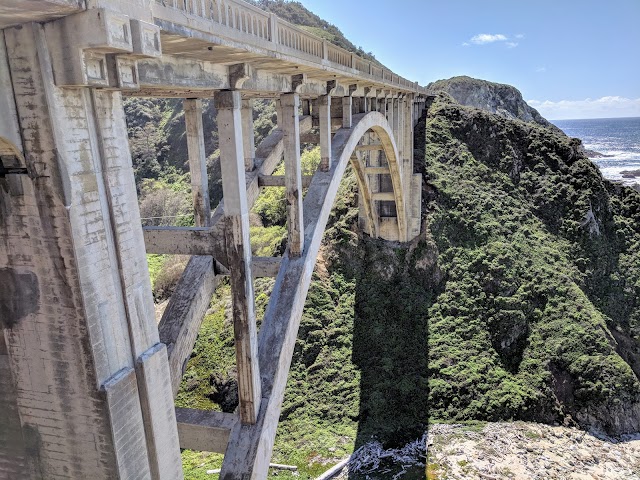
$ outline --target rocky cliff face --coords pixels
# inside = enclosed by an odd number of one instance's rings
[[[428,85],[429,90],[446,92],[461,105],[472,107],[496,114],[508,119],[515,119],[527,122],[531,122],[560,131],[556,127],[541,116],[537,110],[529,106],[524,100],[519,90],[510,85],[495,83],[466,76],[459,76],[444,80],[439,80]]]
[[[438,266],[444,277],[437,297],[429,309],[429,414],[434,419],[477,420],[519,419],[546,423],[561,422],[614,435],[640,431],[640,300],[640,195],[634,190],[608,182],[581,152],[579,142],[536,124],[510,120],[452,102],[448,96],[441,94],[429,111],[426,129],[425,186],[427,238],[432,238],[439,252]]]

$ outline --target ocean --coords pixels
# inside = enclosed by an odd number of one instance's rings
[[[567,135],[581,139],[585,148],[607,156],[603,158],[593,158],[592,160],[601,170],[605,178],[631,185],[635,183],[640,184],[640,176],[633,178],[623,178],[621,172],[627,170],[640,170],[640,116],[631,118],[593,119],[569,120],[560,120],[551,122],[564,131]]]

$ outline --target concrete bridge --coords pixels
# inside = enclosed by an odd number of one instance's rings
[[[344,170],[351,164],[358,179],[361,228],[372,236],[404,243],[420,232],[421,177],[413,172],[413,126],[422,113],[427,92],[422,87],[240,0],[0,0],[0,479],[181,479],[181,448],[225,453],[222,479],[260,479],[266,477],[296,335],[321,240]],[[183,97],[196,228],[141,228],[122,96]],[[174,408],[174,397],[217,282],[227,274],[231,281],[240,406],[235,414]],[[289,242],[283,258],[255,258],[250,249],[249,212],[263,187],[286,187]],[[145,253],[188,254],[191,259],[159,325],[156,321]],[[201,99],[214,97],[217,109],[224,201],[211,211],[204,152]],[[266,97],[277,101],[278,128],[255,149],[253,135],[252,100]],[[259,333],[256,326],[252,278],[273,275],[277,280]],[[301,176],[300,143],[319,143],[322,161],[312,178]],[[285,175],[272,175],[284,157]]]

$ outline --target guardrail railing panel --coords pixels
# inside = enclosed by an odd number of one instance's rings
[[[328,44],[328,60],[335,63],[342,65],[346,67],[351,68],[351,53],[343,49],[332,44]]]
[[[365,76],[381,79],[382,82],[425,93],[426,89],[376,65],[301,28],[277,17],[241,0],[156,0],[157,4],[177,10],[202,20],[215,23],[241,33],[300,53],[307,57],[314,57],[344,67],[356,70]]]

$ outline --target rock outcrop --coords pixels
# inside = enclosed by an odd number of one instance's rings
[[[451,480],[484,479],[502,480],[513,479],[534,479],[541,478],[556,479],[573,478],[607,480],[640,480],[638,457],[640,453],[640,440],[636,437],[630,437],[621,442],[603,437],[598,438],[588,433],[572,428],[517,422],[513,423],[495,423],[473,426],[436,424],[429,429],[427,452],[428,456],[428,467],[427,478],[446,478]]]
[[[430,83],[427,88],[433,91],[442,91],[447,93],[457,102],[462,105],[481,109],[488,112],[496,114],[508,119],[515,119],[527,122],[532,122],[559,131],[560,130],[544,118],[538,111],[527,104],[519,90],[510,85],[496,83],[464,76],[459,76]]]

